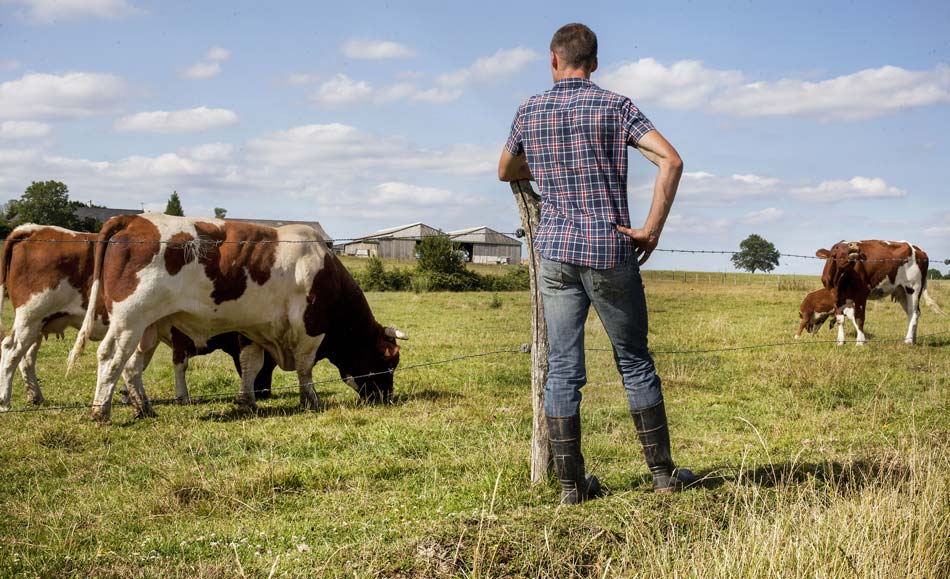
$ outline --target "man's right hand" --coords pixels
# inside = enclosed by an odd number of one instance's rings
[[[658,232],[641,228],[630,228],[617,224],[616,228],[619,232],[631,238],[634,242],[635,250],[639,265],[643,265],[647,261],[658,244],[659,236]]]

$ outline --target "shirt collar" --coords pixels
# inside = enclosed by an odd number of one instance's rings
[[[555,90],[563,90],[589,87],[594,84],[588,79],[577,77],[569,77],[567,78],[563,78],[557,81],[554,86]]]

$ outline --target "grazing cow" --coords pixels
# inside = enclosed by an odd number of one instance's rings
[[[144,368],[160,334],[173,325],[201,348],[213,335],[238,331],[252,342],[241,351],[242,382],[236,403],[253,407],[256,400],[252,386],[267,350],[282,369],[297,371],[302,406],[314,408],[319,402],[310,379],[315,361],[326,358],[339,369],[341,377],[365,400],[389,399],[393,385],[393,373],[399,362],[398,330],[381,326],[375,319],[360,288],[315,230],[302,224],[273,228],[241,222],[177,217],[152,213],[111,218],[98,235],[91,300],[102,298],[111,323],[98,349],[99,370],[93,413],[95,419],[108,421],[113,391],[123,367]],[[96,310],[90,306],[70,357],[70,365],[77,359],[93,329]]]
[[[854,321],[859,317],[863,328],[864,303],[868,299],[879,299],[889,296],[903,307],[908,319],[908,328],[904,342],[910,344],[915,343],[920,312],[919,304],[921,299],[938,314],[944,315],[938,305],[928,294],[926,276],[929,265],[928,255],[919,248],[906,241],[895,242],[875,240],[867,240],[856,242],[840,241],[829,250],[821,249],[816,252],[817,256],[826,260],[822,276],[823,285],[830,290],[843,283],[848,287],[845,291],[838,290],[837,305],[839,309],[836,314],[840,324],[846,315]],[[858,344],[865,342],[863,331],[859,329]],[[843,327],[839,327],[839,343],[843,342]],[[845,273],[851,271],[860,278],[860,282]],[[849,295],[853,305],[845,303]]]
[[[3,337],[0,359],[0,411],[9,409],[15,370],[18,366],[27,387],[27,401],[40,405],[44,400],[35,372],[37,354],[42,339],[52,334],[61,336],[67,327],[79,328],[86,313],[93,274],[96,234],[71,231],[60,227],[28,224],[19,226],[10,233],[0,255],[0,310],[5,296],[9,294],[16,316],[9,333]],[[238,334],[216,336],[208,348],[199,351],[184,335],[175,340],[173,331],[161,340],[173,346],[176,366],[176,397],[182,402],[187,402],[189,398],[184,378],[188,357],[222,349],[237,361],[242,339]],[[89,336],[98,341],[105,335],[107,318],[101,298],[97,304],[98,317]],[[270,391],[271,372],[260,373],[254,389]]]
[[[835,324],[835,297],[833,292],[825,288],[821,288],[806,295],[800,306],[800,324],[794,339],[799,339],[805,330],[813,334],[817,333],[827,319],[832,319],[828,327],[833,328]]]

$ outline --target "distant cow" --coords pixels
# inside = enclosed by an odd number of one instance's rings
[[[835,298],[833,292],[825,288],[821,288],[806,295],[800,306],[800,324],[795,336],[798,340],[801,336],[802,332],[806,330],[810,333],[817,333],[827,319],[831,318],[830,327],[833,328],[835,324]]]
[[[866,294],[863,301],[890,296],[903,307],[908,318],[908,328],[904,342],[910,344],[915,343],[920,312],[919,304],[921,299],[938,314],[944,315],[937,304],[928,293],[926,276],[929,266],[929,260],[925,252],[906,241],[895,242],[875,240],[866,240],[855,242],[840,241],[829,250],[821,249],[816,252],[817,256],[826,260],[822,278],[824,287],[832,291],[843,282],[849,289],[847,293],[858,296],[858,300],[852,299],[852,305],[846,304],[844,295],[839,295],[836,304],[841,309],[837,313],[838,322],[842,323],[845,315],[854,320],[860,316],[863,328],[864,306],[860,299],[862,292]],[[850,270],[860,277],[860,283],[849,275],[842,274]],[[858,344],[865,341],[863,331],[859,329]],[[839,342],[843,342],[843,327],[839,327]]]
[[[35,372],[37,354],[42,339],[51,334],[61,336],[67,327],[79,328],[86,313],[94,266],[96,234],[79,232],[53,226],[27,224],[19,226],[10,233],[0,255],[0,310],[5,296],[9,295],[16,316],[9,332],[3,338],[0,359],[0,411],[9,409],[15,370],[18,366],[26,384],[28,403],[41,404],[44,400]],[[176,366],[176,398],[185,403],[189,397],[184,375],[188,357],[222,349],[237,361],[242,339],[238,334],[216,336],[210,347],[199,351],[187,338],[172,341],[172,334],[162,336],[163,341],[173,346]],[[103,301],[99,299],[97,305],[98,315],[89,337],[98,340],[105,336],[107,317]],[[270,392],[270,371],[261,373],[255,388]]]
[[[302,406],[317,407],[318,399],[311,382],[314,361],[327,358],[339,369],[341,377],[364,399],[387,399],[392,393],[394,371],[399,362],[398,330],[383,327],[376,321],[360,288],[313,228],[298,225],[270,228],[241,222],[176,217],[153,213],[111,218],[98,235],[91,300],[102,298],[110,319],[109,328],[98,349],[99,368],[93,418],[108,420],[114,388],[124,366],[144,368],[165,327],[174,326],[201,348],[213,335],[238,331],[252,342],[241,350],[242,384],[236,400],[241,405],[254,406],[253,381],[263,362],[263,351],[270,353],[282,369],[297,371]],[[93,330],[97,310],[90,306],[69,359],[72,366]]]

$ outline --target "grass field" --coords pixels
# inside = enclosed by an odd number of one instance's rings
[[[826,329],[794,346],[747,351],[657,356],[671,422],[675,460],[705,477],[703,487],[673,496],[654,496],[610,352],[590,352],[583,410],[586,462],[611,490],[606,498],[575,507],[558,507],[555,481],[534,487],[527,481],[531,416],[527,354],[502,354],[397,372],[394,404],[364,406],[339,380],[317,387],[325,406],[318,412],[299,412],[292,374],[278,373],[275,385],[290,388],[259,404],[257,415],[240,414],[226,401],[188,406],[159,406],[159,418],[133,421],[129,408],[115,408],[111,425],[97,426],[84,410],[0,414],[0,575],[55,577],[711,577],[949,577],[950,567],[950,333],[924,339],[916,348],[892,343],[840,347],[816,341],[835,337]],[[699,275],[694,282],[647,280],[652,346],[658,352],[790,341],[797,325],[800,284],[728,285]],[[527,292],[504,294],[368,294],[378,319],[408,332],[401,366],[517,346],[530,340]],[[50,340],[40,352],[39,372],[49,405],[91,402],[94,386],[94,348],[89,348],[77,375],[64,380],[65,357],[75,332],[64,341]],[[220,354],[194,360],[189,375],[192,394],[233,393],[237,380],[228,358]],[[894,304],[870,303],[866,328],[871,339],[902,338],[907,320]],[[145,377],[152,398],[174,395],[169,351],[161,348]],[[924,310],[919,333],[950,331],[950,319]],[[589,348],[608,347],[603,329],[593,316],[587,334]],[[950,285],[933,283],[930,293],[950,312]],[[322,361],[314,379],[336,378],[336,370]],[[25,408],[23,387],[18,376],[13,407]]]

